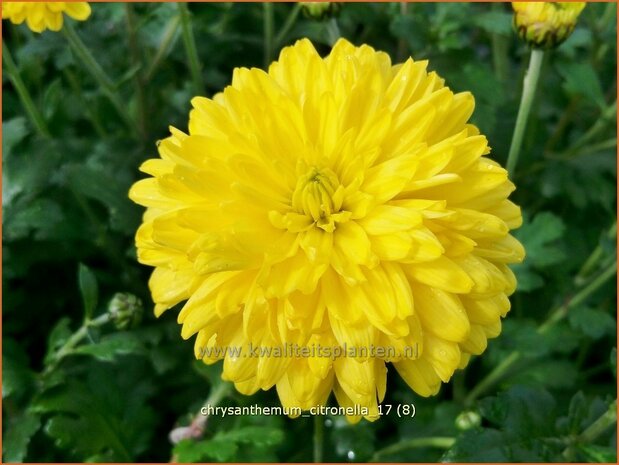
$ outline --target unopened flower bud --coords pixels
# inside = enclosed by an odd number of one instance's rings
[[[472,411],[464,411],[458,415],[455,421],[456,426],[459,430],[464,431],[480,426],[481,422],[481,418],[478,412]]]
[[[331,17],[336,16],[339,12],[340,8],[340,4],[335,2],[300,2],[300,4],[306,17],[321,20]]]
[[[143,311],[142,301],[134,295],[129,293],[116,293],[110,301],[108,305],[108,311],[111,320],[115,325],[117,329],[127,329],[138,324],[141,319]]]
[[[552,48],[556,47],[567,39],[574,29],[578,16],[587,4],[583,2],[512,2],[512,6],[515,12],[514,19],[514,26],[520,38],[527,42],[532,48]]]

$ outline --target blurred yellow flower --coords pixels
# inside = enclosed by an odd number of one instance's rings
[[[62,28],[63,22],[63,13],[77,20],[85,20],[90,16],[91,8],[87,2],[2,2],[2,19],[8,19],[15,24],[21,24],[25,20],[29,28],[33,31],[39,33],[47,29],[54,31],[58,31]]]
[[[153,177],[135,182],[129,197],[147,208],[136,238],[139,261],[155,268],[149,283],[157,315],[187,299],[178,317],[185,339],[197,334],[194,353],[207,364],[223,359],[223,377],[246,395],[275,386],[283,406],[306,409],[325,403],[333,390],[340,405],[363,408],[350,420],[375,419],[386,388],[389,361],[414,391],[423,396],[433,395],[471,355],[484,352],[488,338],[497,337],[517,282],[507,264],[523,260],[525,250],[508,232],[522,223],[520,208],[506,198],[515,189],[504,169],[486,156],[490,151],[486,139],[469,121],[475,102],[470,92],[454,94],[435,72],[426,72],[427,61],[412,61],[392,66],[389,56],[366,45],[356,47],[341,38],[327,57],[322,59],[306,38],[285,49],[268,70],[235,68],[231,85],[212,98],[194,97],[188,135],[172,127],[172,136],[159,143],[160,158],[147,160],[140,169]],[[357,356],[334,356],[337,351],[354,352]],[[287,346],[301,347],[290,356]]]
[[[511,2],[515,12],[514,19],[514,25],[520,37],[533,47],[542,48],[551,48],[557,46],[568,38],[574,29],[578,17],[586,5],[586,2]]]

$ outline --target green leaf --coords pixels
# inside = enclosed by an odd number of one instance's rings
[[[4,160],[11,156],[11,152],[15,146],[21,142],[29,133],[25,117],[19,116],[2,123],[2,153]]]
[[[521,436],[538,437],[552,434],[554,423],[556,401],[546,390],[522,386],[515,386],[495,397],[480,400],[480,413],[493,424],[499,426],[507,433],[514,436]]]
[[[212,439],[200,441],[184,440],[178,443],[174,448],[174,454],[179,462],[202,462],[211,459],[221,462],[231,461],[240,450],[239,445],[243,443],[243,449],[248,448],[261,450],[279,445],[283,441],[284,437],[283,433],[280,429],[261,426],[245,426],[238,429],[216,433]]]
[[[542,269],[560,263],[567,257],[558,241],[565,232],[565,226],[561,218],[549,212],[540,212],[532,220],[527,222],[528,218],[525,214],[525,222],[521,228],[515,231],[514,235],[524,246],[526,253],[525,261],[521,264],[513,265],[512,269],[517,276],[519,291],[529,291],[542,286],[544,280],[533,270]]]
[[[31,439],[41,426],[41,419],[39,415],[26,411],[8,418],[8,425],[5,424],[3,440],[3,462],[22,462],[26,456],[29,443]]]
[[[32,233],[37,240],[44,240],[50,237],[51,232],[56,227],[61,225],[65,220],[65,216],[62,209],[58,203],[50,199],[44,198],[39,198],[34,201],[12,215],[6,218],[6,222],[4,228],[4,233],[8,240],[14,240],[26,238]]]
[[[616,321],[608,312],[584,306],[581,306],[570,309],[568,313],[568,319],[572,327],[595,340],[599,339],[608,334],[613,335],[616,330]]]
[[[78,346],[69,353],[74,354],[78,354],[89,355],[103,362],[111,362],[115,360],[117,356],[138,353],[142,352],[143,346],[139,339],[130,333],[122,332],[124,333],[114,333],[110,335],[104,336],[96,343]]]
[[[32,404],[32,408],[36,413],[45,414],[52,417],[46,422],[45,431],[54,441],[57,447],[68,451],[73,456],[85,458],[100,454],[109,454],[108,461],[133,462],[136,456],[147,449],[156,418],[148,402],[152,394],[152,379],[148,378],[143,360],[132,359],[119,366],[113,366],[109,364],[93,363],[88,366],[85,381],[73,378],[42,393]]]
[[[473,17],[473,23],[486,31],[486,32],[499,34],[509,36],[513,33],[512,28],[513,15],[510,13],[502,11],[490,11],[478,14]]]
[[[582,391],[580,391],[573,396],[570,402],[567,419],[567,424],[568,432],[575,435],[580,433],[581,424],[586,417],[588,409],[588,404]]]
[[[282,431],[276,428],[271,428],[259,426],[247,426],[242,428],[226,432],[216,434],[214,438],[223,441],[230,441],[245,444],[251,444],[262,447],[263,446],[272,446],[280,444],[283,439],[283,435]]]
[[[238,445],[233,442],[224,442],[212,440],[210,441],[194,441],[189,439],[181,441],[174,446],[173,453],[177,462],[184,463],[192,463],[208,461],[211,459],[220,462],[228,462],[232,460],[238,451]]]
[[[110,224],[113,229],[122,232],[133,233],[138,226],[139,216],[135,214],[138,210],[136,205],[129,201],[127,194],[128,189],[115,178],[103,170],[84,165],[74,165],[68,170],[69,184],[78,193],[101,203],[107,207],[110,215]]]
[[[48,337],[46,354],[44,360],[46,364],[50,362],[55,355],[55,354],[66,342],[72,334],[70,327],[70,319],[67,317],[63,317],[56,323],[50,332]]]
[[[3,342],[2,377],[2,399],[6,398],[12,395],[19,395],[24,393],[32,383],[34,379],[34,373],[30,370],[28,356],[24,350],[14,339],[6,338]]]
[[[596,103],[600,108],[604,108],[606,104],[603,92],[598,75],[592,65],[587,62],[579,61],[577,62],[566,62],[557,65],[557,69],[564,79],[564,87],[567,93],[571,95],[579,95]]]
[[[449,463],[458,462],[510,462],[506,452],[506,447],[504,435],[499,431],[492,429],[483,429],[479,428],[466,431],[458,439],[454,446],[442,456],[440,461]]]
[[[96,278],[93,272],[85,265],[80,263],[78,270],[78,279],[80,291],[82,298],[85,316],[86,320],[91,320],[98,301],[98,286]]]

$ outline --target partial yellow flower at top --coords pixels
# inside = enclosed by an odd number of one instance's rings
[[[509,297],[517,283],[507,264],[523,260],[523,246],[509,234],[522,223],[520,208],[507,199],[514,188],[505,169],[488,157],[488,141],[469,121],[475,102],[470,92],[453,93],[436,73],[427,71],[428,62],[410,60],[393,66],[387,54],[340,39],[323,60],[307,38],[285,49],[267,72],[257,69],[235,68],[231,85],[212,98],[194,97],[187,134],[177,129],[158,145],[160,158],[147,160],[140,169],[151,176],[132,185],[130,198],[147,208],[136,236],[139,262],[155,267],[149,283],[157,315],[186,300],[178,317],[184,339],[197,335],[194,354],[209,365],[223,359],[223,377],[246,395],[275,386],[283,407],[307,409],[325,404],[332,391],[341,406],[361,408],[351,420],[379,418],[378,405],[385,395],[389,362],[419,396],[433,395],[472,354],[481,354],[501,330],[501,319],[510,309]]]
[[[2,19],[8,19],[15,24],[20,24],[25,21],[30,29],[35,32],[40,33],[47,29],[54,31],[58,31],[62,28],[63,22],[63,12],[72,18],[78,20],[85,20],[91,15],[91,8],[87,2],[2,2]]]
[[[557,46],[567,39],[574,29],[578,17],[586,5],[586,2],[511,2],[515,12],[514,19],[514,25],[520,37],[533,47],[540,48],[552,48]]]

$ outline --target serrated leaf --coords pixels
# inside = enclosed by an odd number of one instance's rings
[[[496,430],[487,428],[482,429],[480,428],[467,431],[461,435],[451,449],[442,456],[441,462],[453,463],[454,462],[493,462],[497,463],[510,461],[505,452],[505,439],[502,433]]]
[[[91,363],[86,374],[86,382],[71,378],[39,395],[32,404],[32,408],[35,412],[51,416],[45,427],[46,433],[53,439],[57,446],[81,457],[88,457],[101,454],[109,454],[109,461],[132,462],[136,456],[147,448],[155,417],[148,400],[152,394],[152,382],[145,377],[143,361],[133,360],[117,367],[107,364]]]
[[[80,263],[78,269],[78,281],[84,309],[86,320],[90,320],[92,317],[98,301],[98,286],[96,278],[94,274],[86,265]]]
[[[30,369],[28,357],[22,347],[13,339],[7,338],[3,341],[2,376],[2,399],[15,394],[24,393],[33,380],[34,374]]]
[[[511,436],[535,436],[540,437],[552,433],[554,424],[556,402],[552,396],[544,389],[521,386],[515,386],[506,391],[501,393],[497,396],[480,401],[480,413],[493,424],[498,426]]]
[[[601,310],[584,306],[580,306],[571,309],[568,313],[568,320],[571,326],[593,339],[598,339],[608,334],[613,334],[616,330],[616,321],[610,314]]]
[[[39,429],[41,424],[41,419],[39,415],[26,411],[9,418],[9,424],[5,426],[3,440],[3,463],[11,463],[22,462],[26,456],[30,440]]]
[[[2,155],[4,160],[11,156],[12,149],[24,139],[28,135],[29,131],[25,117],[19,116],[2,123]]]
[[[486,32],[500,34],[508,36],[512,33],[512,27],[513,15],[510,13],[502,11],[489,11],[478,14],[473,17],[473,23],[486,31]]]
[[[38,240],[44,240],[48,238],[55,227],[61,224],[66,220],[62,209],[57,202],[46,198],[39,198],[34,201],[5,219],[4,232],[8,240],[14,240],[26,238],[31,234]]]
[[[599,78],[594,68],[590,63],[582,61],[576,62],[568,62],[557,65],[559,72],[565,80],[564,87],[567,93],[571,95],[579,95],[587,98],[594,102],[601,108],[605,108],[605,102],[604,93],[601,86]]]
[[[214,439],[221,441],[230,441],[238,443],[249,444],[260,446],[272,446],[281,443],[283,439],[283,435],[282,431],[276,428],[271,428],[260,426],[247,426],[242,428],[216,434]]]
[[[89,355],[103,362],[113,362],[117,356],[142,352],[143,347],[140,341],[132,333],[115,333],[113,334],[104,336],[96,343],[78,346],[69,353],[74,354],[78,354]]]
[[[558,242],[565,232],[565,225],[559,217],[549,212],[540,212],[532,220],[527,222],[528,218],[525,214],[525,222],[521,228],[515,231],[514,235],[523,245],[526,251],[526,257],[524,263],[511,266],[516,275],[518,282],[518,290],[526,292],[539,288],[543,285],[543,279],[533,269],[542,269],[562,262],[567,257]]]
[[[174,446],[173,453],[177,462],[186,463],[193,463],[214,460],[218,462],[228,462],[232,460],[238,451],[238,445],[233,442],[219,441],[212,440],[208,441],[203,441],[183,440]]]

